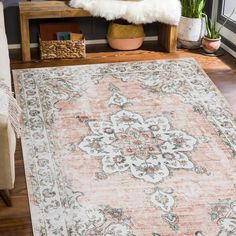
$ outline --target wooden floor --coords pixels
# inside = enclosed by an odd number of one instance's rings
[[[106,46],[99,46],[88,48],[89,53],[86,59],[73,60],[37,61],[37,52],[34,52],[35,61],[28,63],[22,63],[20,60],[20,56],[19,51],[15,51],[11,52],[11,65],[13,69],[22,68],[44,67],[83,64],[96,63],[115,62],[128,61],[151,60],[166,59],[175,58],[192,57],[196,59],[234,108],[236,111],[236,60],[227,53],[223,56],[218,58],[207,57],[200,54],[197,51],[191,52],[180,50],[178,52],[170,54],[157,52],[155,50],[155,43],[147,43],[141,50],[128,52],[116,52],[112,51]],[[9,208],[5,207],[2,201],[0,199],[0,236],[32,236],[32,230],[27,195],[27,190],[26,186],[20,141],[18,140],[17,144],[16,159],[16,180],[15,189],[11,191],[11,194],[13,203],[13,207]],[[92,53],[95,51],[104,51],[106,52]]]

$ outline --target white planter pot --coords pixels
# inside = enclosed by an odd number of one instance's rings
[[[180,22],[178,28],[178,39],[182,47],[191,49],[195,48],[199,48],[201,44],[201,40],[204,35],[205,31],[205,21],[203,17],[202,19],[196,18],[189,18],[181,16]]]

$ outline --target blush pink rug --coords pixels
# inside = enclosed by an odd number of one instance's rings
[[[35,236],[209,236],[236,236],[236,124],[234,115],[225,100],[210,80],[193,59],[180,59],[159,61],[90,65],[18,70],[14,70],[14,76],[17,98],[23,110],[23,118],[24,128],[22,138],[23,152],[33,226]]]

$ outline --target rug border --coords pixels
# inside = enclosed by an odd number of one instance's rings
[[[100,63],[85,64],[79,65],[73,65],[57,66],[37,67],[33,68],[15,69],[12,70],[12,75],[13,81],[14,91],[18,91],[17,75],[20,71],[25,72],[23,71],[33,70],[37,71],[38,70],[48,69],[68,67],[86,67],[100,65],[119,64],[140,63],[159,62],[161,61],[166,62],[171,61],[186,60],[190,60],[195,62],[195,64],[201,73],[207,78],[211,85],[217,93],[224,101],[226,105],[230,110],[234,118],[236,118],[236,112],[235,110],[226,98],[218,88],[207,74],[202,67],[195,58],[191,57],[185,57],[181,58],[174,58],[166,59],[148,60],[130,61],[118,62],[114,62],[108,63],[110,62]],[[36,236],[36,229],[33,224],[34,220],[33,213],[32,208],[33,210],[33,204],[29,204],[32,199],[30,191],[31,184],[27,178],[26,179],[26,174],[24,170],[25,176],[27,189],[28,197],[28,204],[30,209],[31,221],[31,222],[33,233]],[[26,151],[22,148],[22,153],[23,157],[24,167],[25,169],[25,161],[26,161],[24,157],[26,155]],[[18,102],[19,104],[20,98],[20,93],[15,93],[15,95]],[[22,147],[26,145],[26,141],[24,141],[21,137],[20,142],[22,143]]]

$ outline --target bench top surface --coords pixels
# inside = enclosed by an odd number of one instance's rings
[[[87,11],[86,11],[81,8],[78,9],[69,7],[64,1],[44,1],[40,2],[19,2],[20,15],[23,15],[27,17],[32,19],[37,18],[49,18],[53,17],[54,18],[59,17],[63,18],[64,17],[80,17],[91,16],[91,14]]]

